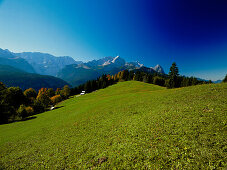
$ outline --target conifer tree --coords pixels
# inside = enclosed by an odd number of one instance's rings
[[[169,74],[170,78],[174,78],[178,76],[179,76],[179,71],[177,66],[175,62],[173,62],[171,67],[170,68]]]
[[[177,79],[179,75],[179,71],[177,66],[175,62],[173,62],[171,68],[170,66],[169,77],[170,79],[168,83],[170,83],[166,86],[169,88],[179,87],[177,80]]]
[[[227,82],[227,73],[226,75],[222,82]]]

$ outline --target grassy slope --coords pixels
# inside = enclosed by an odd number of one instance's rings
[[[203,85],[169,90],[158,86],[133,81],[129,82],[123,82],[87,95],[70,99],[62,103],[61,108],[38,115],[36,119],[4,125],[0,125],[0,165],[4,168],[49,168],[53,169],[68,168],[93,168],[97,167],[106,168],[179,168],[210,168],[226,166],[226,153],[227,147],[226,143],[227,93],[227,84],[221,84]]]

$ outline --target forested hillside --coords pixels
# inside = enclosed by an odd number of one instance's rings
[[[17,69],[13,67],[5,65],[0,65],[0,82],[2,82],[8,87],[13,87],[11,86],[17,87],[17,86],[23,89],[24,90],[30,88],[35,88],[33,89],[38,90],[41,88],[52,88],[54,89],[61,88],[65,85],[69,85],[68,83],[63,80],[60,79],[52,76],[40,75],[38,74],[28,73],[19,69]]]

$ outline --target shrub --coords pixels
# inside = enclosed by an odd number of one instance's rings
[[[47,95],[50,97],[53,97],[55,94],[55,90],[54,92],[53,88],[49,88],[47,91]]]
[[[34,114],[34,109],[30,106],[29,106],[25,108],[26,112],[27,112],[28,116],[30,116]]]
[[[43,104],[39,101],[35,100],[33,107],[34,109],[34,113],[41,113],[45,111],[45,108]]]
[[[62,97],[60,95],[56,95],[52,97],[51,98],[52,105],[53,103],[54,105],[62,101]]]
[[[23,93],[21,89],[18,87],[9,87],[9,89],[8,87],[4,93],[4,99],[5,103],[7,103],[11,106],[15,107],[16,111],[18,109],[20,105],[25,103],[26,99],[26,98]]]
[[[28,116],[27,109],[26,111],[26,106],[22,104],[22,106],[21,104],[17,112],[19,117],[21,117],[23,119]]]
[[[27,89],[23,92],[26,97],[29,98],[36,98],[37,96],[37,92],[32,88],[28,88],[30,89]]]

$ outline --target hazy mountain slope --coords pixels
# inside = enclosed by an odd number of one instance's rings
[[[23,70],[30,73],[35,73],[35,71],[31,65],[24,59],[19,57],[16,57],[14,54],[7,50],[4,50],[0,48],[0,64],[3,65],[7,65],[12,66],[19,69]]]
[[[104,89],[82,96],[72,98],[61,103],[58,109],[40,114],[33,119],[0,126],[0,164],[2,169],[38,169],[41,167],[47,169],[155,169],[225,169],[226,157],[226,104],[227,98],[226,93],[227,87],[227,83],[201,85],[175,89],[168,89],[150,84],[134,81],[129,82],[122,82]]]
[[[56,76],[59,71],[67,65],[74,64],[79,64],[83,62],[79,61],[76,61],[72,58],[68,56],[56,57],[52,55],[46,53],[34,52],[24,52],[22,53],[15,53],[15,55],[25,59],[34,67],[35,71],[39,74],[45,75],[49,75]]]
[[[39,90],[39,89],[44,87],[47,88],[54,88],[54,89],[58,88],[62,88],[65,85],[69,85],[66,82],[58,78],[52,76],[48,76],[30,73],[28,73],[13,67],[5,65],[0,65],[0,82],[2,82],[8,87],[14,86],[18,86],[24,90],[30,88],[34,88],[35,90]]]
[[[80,65],[75,64],[73,65],[68,65],[66,66],[59,72],[58,77],[66,81],[72,85],[73,87],[84,83],[88,80],[92,80],[95,79],[100,76],[99,72],[95,71],[96,70],[91,69],[86,66],[82,64]]]

